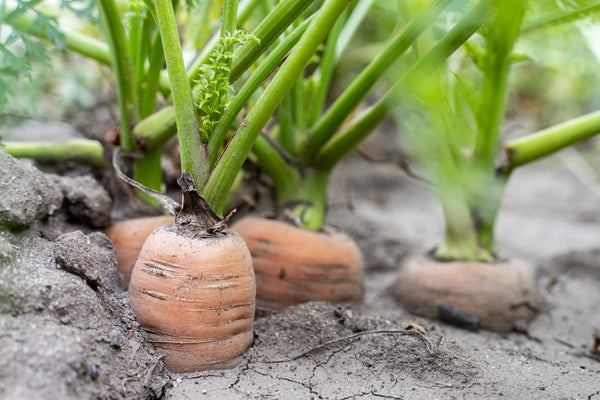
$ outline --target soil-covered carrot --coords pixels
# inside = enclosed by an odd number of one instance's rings
[[[232,225],[232,229],[239,233],[246,242],[252,254],[257,283],[257,305],[263,307],[277,309],[309,301],[350,302],[360,301],[363,296],[362,282],[364,273],[362,255],[356,243],[347,235],[329,228],[321,232],[302,229],[286,222],[256,217],[246,217]]]
[[[505,331],[522,327],[536,315],[543,303],[537,287],[534,271],[528,264],[517,260],[500,261],[492,263],[476,261],[461,261],[445,262],[436,260],[429,256],[418,256],[410,259],[404,264],[393,287],[394,296],[411,312],[432,317],[440,317],[439,306],[450,306],[478,319],[482,327],[497,330]]]
[[[148,217],[138,218],[116,222],[106,229],[105,233],[112,242],[115,249],[120,273],[128,282],[137,258],[144,243],[148,236],[156,229],[161,226],[173,224],[174,220],[173,216],[156,216]]]
[[[171,371],[180,372],[229,367],[237,363],[240,356],[253,340],[253,324],[256,290],[251,256],[243,240],[234,232],[227,228],[198,194],[189,178],[184,189],[184,203],[173,224],[159,228],[148,237],[138,258],[132,274],[129,289],[131,305],[137,319],[148,332],[150,340],[165,357],[165,363]]]

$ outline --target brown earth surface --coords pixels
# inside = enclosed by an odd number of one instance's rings
[[[280,312],[258,312],[253,344],[238,367],[228,370],[183,374],[169,374],[132,317],[122,283],[118,281],[113,248],[102,234],[93,232],[77,215],[69,214],[68,196],[63,192],[63,207],[57,211],[39,207],[31,212],[28,229],[2,233],[0,240],[0,399],[326,399],[600,399],[600,361],[591,353],[594,336],[600,329],[600,201],[593,184],[584,185],[559,155],[516,172],[509,184],[497,228],[498,243],[503,255],[518,257],[538,266],[538,281],[547,306],[524,332],[497,333],[485,330],[469,332],[433,319],[412,316],[395,302],[389,290],[405,257],[429,251],[441,238],[443,223],[439,206],[424,185],[409,178],[391,164],[376,164],[350,158],[339,168],[331,187],[329,223],[341,228],[356,239],[364,254],[367,268],[364,303],[346,307],[313,302]],[[404,330],[412,321],[427,330],[426,335]],[[1,179],[13,176],[3,161]],[[40,213],[53,214],[41,222]]]

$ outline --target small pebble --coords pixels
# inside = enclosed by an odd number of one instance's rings
[[[295,371],[297,369],[297,365],[293,364],[289,365],[290,372],[291,371]]]
[[[112,331],[109,337],[110,337],[110,346],[115,349],[120,349],[121,347],[121,343],[119,333],[116,331]]]
[[[207,394],[208,393],[206,389],[204,389],[200,392],[203,394]]]
[[[35,304],[34,305],[34,310],[39,312],[40,311],[46,310],[45,309],[46,307],[41,303],[37,303]]]
[[[99,369],[100,365],[98,363],[94,362],[93,362],[89,364],[89,375],[92,380],[96,380],[99,376]]]
[[[73,383],[73,379],[71,377],[67,377],[65,380],[65,384],[68,386],[72,385]]]
[[[104,340],[102,336],[97,336],[95,339],[95,341],[99,343],[103,342],[103,340]]]
[[[543,386],[541,386],[537,389],[544,391],[545,389],[545,387]]]

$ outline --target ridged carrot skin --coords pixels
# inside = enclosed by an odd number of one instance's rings
[[[138,218],[116,222],[106,229],[105,233],[112,242],[116,251],[116,256],[120,272],[127,281],[129,281],[134,265],[144,243],[148,236],[156,229],[161,226],[173,224],[174,218],[172,216],[158,216],[150,217]]]
[[[149,236],[140,253],[131,277],[129,292],[130,303],[137,319],[147,331],[150,340],[164,357],[167,367],[173,372],[187,372],[206,369],[228,368],[235,365],[244,351],[252,343],[256,290],[251,256],[243,240],[234,232],[226,229],[219,232],[210,232],[177,225],[170,225],[158,229]]]
[[[364,271],[362,255],[356,243],[348,236],[332,229],[322,232],[309,231],[281,221],[255,217],[245,217],[232,225],[231,229],[239,233],[246,243],[252,255],[257,285],[257,305],[264,308],[279,309],[310,301],[326,301],[336,303],[360,302],[363,296],[363,281]]]

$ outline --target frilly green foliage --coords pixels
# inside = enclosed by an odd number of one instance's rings
[[[90,21],[97,23],[98,21],[98,16],[97,11],[94,0],[60,0],[60,8],[68,10],[78,17]]]
[[[218,44],[209,57],[208,63],[204,64],[201,68],[199,78],[195,81],[196,87],[195,91],[200,93],[199,99],[196,104],[199,124],[199,129],[203,143],[207,142],[219,120],[234,96],[234,91],[229,79],[232,62],[234,46],[241,45],[249,40],[258,41],[256,37],[246,34],[242,31],[235,31],[230,35],[221,37]]]
[[[10,96],[15,90],[17,82],[23,78],[31,78],[32,63],[40,63],[50,68],[50,60],[45,50],[45,46],[29,36],[15,29],[11,29],[9,34],[0,38],[0,110],[4,108],[9,100]],[[57,21],[55,17],[45,15],[34,7],[40,4],[42,0],[17,0],[17,6],[9,12],[0,6],[0,25],[16,18],[26,12],[32,12],[35,16],[35,25],[38,30],[45,33],[50,41],[59,48],[65,47],[62,37],[57,27]]]

